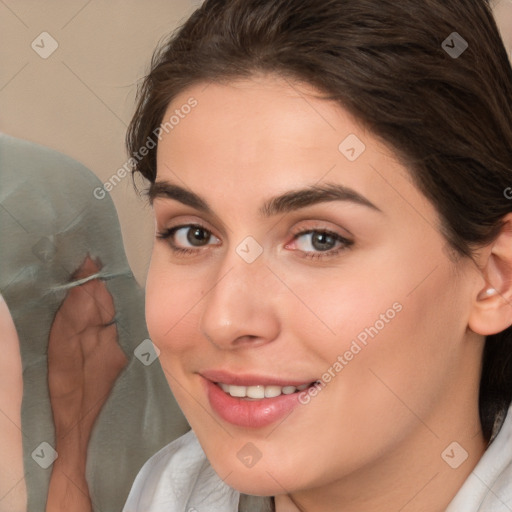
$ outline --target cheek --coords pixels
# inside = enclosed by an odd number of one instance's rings
[[[180,276],[180,271],[171,271],[171,265],[165,262],[160,255],[154,254],[149,270],[146,285],[146,320],[149,333],[152,340],[164,354],[169,351],[180,351],[190,345],[190,329],[197,329],[197,311],[196,304],[202,292],[198,288],[198,280],[187,280]]]
[[[295,333],[295,339],[308,346],[308,350],[314,351],[325,364],[332,364],[338,356],[350,349],[353,341],[359,341],[362,348],[374,337],[379,337],[388,330],[390,324],[396,322],[398,317],[403,314],[401,304],[405,295],[404,290],[409,288],[405,282],[408,278],[402,275],[399,280],[374,262],[361,262],[362,269],[354,271],[347,268],[329,269],[323,274],[319,273],[290,272],[286,277],[286,282],[294,294],[288,293],[284,295],[287,307],[286,314],[281,317],[286,322],[283,328]]]
[[[360,272],[345,272],[342,279],[317,279],[313,288],[310,281],[290,280],[290,286],[299,296],[306,297],[309,311],[299,305],[291,308],[287,328],[295,332],[295,338],[307,345],[308,355],[329,382],[334,382],[330,390],[341,389],[340,394],[331,398],[339,403],[339,410],[344,410],[350,397],[343,390],[352,389],[353,407],[360,410],[363,417],[368,406],[377,408],[386,416],[386,409],[397,412],[392,406],[401,404],[392,391],[418,405],[420,409],[431,404],[448,378],[460,352],[460,341],[464,334],[464,307],[456,301],[460,293],[455,287],[449,264],[434,253],[431,266],[418,258],[396,260],[385,254],[376,262],[367,261]]]
[[[461,355],[464,332],[464,308],[457,304],[457,292],[446,287],[451,278],[447,270],[440,267],[434,274],[412,293],[401,293],[396,298],[394,313],[386,309],[393,298],[388,294],[386,300],[379,302],[376,298],[372,303],[372,315],[364,317],[366,324],[358,332],[364,335],[365,343],[357,343],[362,349],[343,370],[344,382],[352,389],[357,390],[352,403],[354,417],[359,419],[355,424],[364,425],[364,417],[369,407],[373,410],[372,416],[383,419],[379,435],[384,434],[382,441],[393,436],[393,431],[399,431],[399,418],[406,422],[408,415],[407,406],[420,417],[427,417],[441,400],[449,384],[453,371]],[[358,334],[349,338],[358,341]],[[339,407],[343,406],[341,393]]]
[[[148,274],[146,284],[146,321],[149,334],[152,341],[160,351],[159,360],[168,383],[180,407],[186,416],[193,418],[197,412],[195,408],[195,402],[190,403],[187,363],[190,359],[190,354],[196,352],[197,327],[198,323],[197,310],[194,306],[198,300],[198,292],[194,287],[194,282],[185,282],[179,277],[180,271],[171,271],[171,266],[165,260],[160,264],[157,258],[153,258]]]

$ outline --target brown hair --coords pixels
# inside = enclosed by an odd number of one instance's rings
[[[171,100],[188,87],[199,82],[222,81],[247,77],[257,72],[269,72],[311,84],[328,97],[337,101],[395,152],[399,160],[408,168],[415,183],[436,208],[442,220],[441,231],[457,256],[471,257],[474,249],[493,240],[502,226],[502,217],[512,210],[512,203],[503,193],[512,183],[512,70],[490,7],[484,0],[261,0],[207,0],[171,38],[155,52],[149,73],[139,89],[138,106],[127,133],[127,148],[134,155],[155,133]],[[510,328],[501,333],[487,337],[480,388],[480,415],[485,437],[490,438],[496,418],[502,418],[512,399],[512,332]],[[156,149],[136,161],[133,169],[152,182],[156,179]],[[448,54],[450,49],[460,47],[455,31],[469,44],[461,55]]]

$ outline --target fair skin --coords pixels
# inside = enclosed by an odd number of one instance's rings
[[[2,477],[0,481],[0,512],[20,512],[26,509],[26,488],[24,478],[21,421],[21,407],[23,391],[22,369],[19,340],[15,326],[4,298],[0,295],[0,328],[2,348],[2,356],[0,360],[0,433],[0,452],[2,456],[0,460],[0,473]]]
[[[437,212],[412,183],[406,169],[399,164],[393,153],[338,105],[317,97],[313,88],[269,75],[223,84],[197,84],[174,98],[165,117],[193,96],[199,105],[159,142],[157,157],[157,182],[177,185],[199,196],[211,208],[207,212],[161,193],[153,198],[157,233],[177,226],[200,225],[203,229],[194,240],[194,229],[184,227],[173,236],[155,241],[147,283],[146,315],[151,338],[161,351],[160,360],[171,388],[216,472],[227,484],[247,494],[276,496],[276,511],[429,512],[444,510],[486,449],[478,414],[478,387],[484,335],[502,330],[512,323],[511,308],[500,305],[501,296],[481,299],[479,293],[493,283],[506,296],[510,279],[502,278],[511,266],[506,242],[480,251],[480,270],[469,258],[453,262],[439,228]],[[356,337],[396,303],[403,307],[308,404],[296,407],[283,419],[261,427],[239,426],[225,420],[212,406],[205,391],[204,372],[220,369],[235,375],[255,375],[300,382],[318,381]],[[377,208],[349,201],[321,201],[298,209],[265,216],[259,210],[270,198],[303,188],[328,184],[348,186]],[[337,148],[349,134],[355,134],[367,147],[352,163]],[[248,235],[255,239],[264,252],[249,264],[235,250]],[[469,455],[455,470],[440,455],[455,440]],[[262,454],[257,463],[247,468],[236,454],[249,442]],[[331,249],[313,242],[312,233],[334,232]],[[187,254],[174,253],[171,245],[195,251]],[[353,242],[342,250],[338,236]]]

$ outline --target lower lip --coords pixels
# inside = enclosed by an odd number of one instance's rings
[[[207,395],[212,409],[224,420],[234,425],[242,427],[260,428],[268,426],[284,418],[291,413],[292,410],[300,404],[298,399],[299,391],[288,395],[283,394],[277,397],[254,400],[233,397],[222,390],[219,386],[208,380],[204,379],[207,389]]]

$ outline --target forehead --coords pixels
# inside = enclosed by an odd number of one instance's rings
[[[355,189],[384,210],[399,206],[397,199],[424,203],[427,208],[426,200],[412,183],[408,172],[398,161],[393,151],[382,143],[338,103],[324,99],[321,93],[308,85],[295,83],[283,78],[259,75],[250,79],[221,84],[216,83],[198,84],[184,91],[171,102],[164,117],[164,122],[172,116],[180,117],[179,123],[162,136],[157,155],[157,179],[176,181],[207,197],[220,189],[214,184],[221,182],[223,197],[237,198],[241,205],[247,203],[247,198],[275,195],[290,189],[329,181],[336,182]],[[192,109],[182,107],[192,100],[197,105]]]
[[[210,155],[218,154],[224,158],[237,158],[237,162],[255,163],[273,160],[287,152],[287,159],[293,158],[292,150],[300,159],[313,151],[327,152],[337,157],[339,138],[344,132],[363,132],[362,128],[337,103],[321,99],[321,94],[310,86],[299,84],[271,75],[259,75],[250,79],[222,84],[199,84],[186,90],[173,100],[163,118],[168,119],[178,111],[193,97],[197,102],[197,106],[169,132],[168,147],[175,152],[180,152],[180,148],[191,149],[191,146],[204,149]]]

